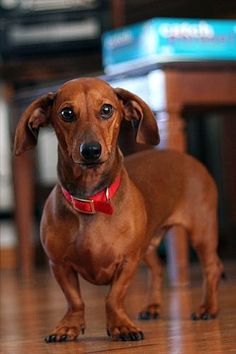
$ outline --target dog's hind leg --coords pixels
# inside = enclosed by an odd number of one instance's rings
[[[203,219],[202,217],[203,222],[200,226],[200,220],[191,234],[190,232],[190,237],[193,247],[196,251],[202,266],[203,276],[204,277],[203,284],[203,296],[201,304],[199,310],[191,315],[193,320],[204,319],[202,320],[212,319],[216,317],[218,312],[218,284],[221,276],[223,272],[223,266],[217,254],[218,233],[216,213],[212,211]]]
[[[137,317],[141,320],[145,320],[158,319],[160,314],[160,310],[162,301],[162,284],[164,267],[157,253],[157,244],[153,245],[152,242],[149,246],[143,259],[146,264],[150,270],[151,281],[148,298],[148,305],[143,309],[141,311]],[[158,238],[158,245],[162,239]]]

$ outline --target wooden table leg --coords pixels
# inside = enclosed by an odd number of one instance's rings
[[[167,257],[167,265],[169,277],[170,282],[171,286],[186,286],[189,282],[189,255],[188,238],[185,230],[181,226],[176,226],[171,229],[166,235]],[[186,149],[186,142],[184,130],[184,122],[179,112],[174,112],[170,113],[164,112],[158,116],[158,120],[161,138],[160,148],[169,148],[184,152]]]
[[[170,284],[174,287],[181,286],[185,286],[189,284],[189,258],[188,241],[187,237],[186,232],[181,226],[176,226],[169,230],[166,236],[167,256],[167,266]]]
[[[34,167],[34,162],[32,152],[25,152],[24,154],[18,157],[14,157],[13,162],[13,174],[15,193],[15,214],[17,231],[19,239],[19,266],[22,276],[25,278],[29,277],[33,270],[34,262],[34,220],[33,222],[34,214],[34,180],[33,175]]]

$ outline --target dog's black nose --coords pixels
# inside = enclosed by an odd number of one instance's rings
[[[88,162],[94,162],[98,160],[101,155],[101,149],[102,151],[101,145],[97,142],[88,142],[90,143],[85,143],[81,144],[80,149],[80,153],[84,160]]]

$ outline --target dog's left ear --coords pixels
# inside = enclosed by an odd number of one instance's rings
[[[114,90],[118,97],[122,102],[124,118],[128,120],[138,120],[138,126],[136,136],[136,142],[139,143],[146,144],[155,145],[159,144],[160,140],[159,132],[155,117],[149,106],[139,97],[132,93],[126,90],[119,88],[115,88]]]
[[[33,148],[37,143],[38,135],[40,127],[47,126],[50,122],[51,110],[54,100],[56,94],[50,92],[36,100],[29,106],[23,114],[19,121],[18,125],[16,129],[14,145],[14,154],[19,155],[28,150]]]

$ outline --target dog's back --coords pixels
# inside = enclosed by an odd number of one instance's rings
[[[182,224],[189,229],[196,216],[202,218],[211,208],[216,209],[217,205],[217,194],[215,184],[205,167],[198,161],[189,155],[170,150],[156,150],[152,149],[129,156],[125,160],[125,164],[131,179],[139,189],[143,195],[152,227],[156,229],[160,226],[171,226],[171,224]]]

